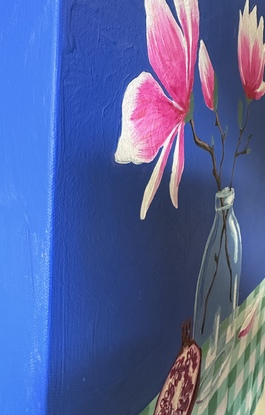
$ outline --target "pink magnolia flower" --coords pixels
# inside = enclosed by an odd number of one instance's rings
[[[199,72],[202,88],[203,95],[204,97],[205,103],[209,109],[214,110],[214,96],[215,76],[214,71],[208,52],[202,39],[200,42],[199,54],[199,58],[198,62]]]
[[[175,20],[165,0],[145,0],[147,35],[147,46],[149,60],[163,88],[159,84],[150,73],[143,72],[129,84],[125,92],[122,108],[122,129],[114,159],[119,163],[127,163],[132,162],[136,164],[153,161],[160,151],[159,157],[144,193],[140,216],[144,220],[149,207],[160,184],[165,166],[172,146],[177,135],[170,181],[170,194],[173,205],[178,207],[178,189],[184,166],[184,131],[185,119],[190,107],[190,98],[193,86],[199,31],[199,19],[198,0],[174,1],[180,25]]]
[[[248,98],[258,100],[265,94],[265,82],[263,81],[263,77],[265,61],[265,46],[263,43],[263,38],[264,22],[263,17],[261,17],[258,25],[257,16],[257,7],[256,5],[250,13],[249,10],[249,0],[246,1],[243,13],[240,11],[239,29],[238,36],[238,60],[240,76],[245,93]]]

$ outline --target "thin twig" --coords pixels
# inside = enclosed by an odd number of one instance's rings
[[[219,174],[220,184],[221,182],[222,174],[222,170],[225,154],[225,144],[226,134],[223,130],[220,121],[219,116],[217,110],[215,112],[216,119],[215,124],[218,128],[221,136],[222,150],[222,154],[219,167]]]
[[[246,146],[244,150],[243,151],[239,151],[239,148],[242,142],[243,136],[244,133],[248,122],[250,110],[250,102],[248,102],[247,107],[245,122],[243,126],[239,131],[239,135],[237,144],[236,149],[234,155],[232,170],[230,182],[230,190],[232,187],[233,181],[236,163],[237,157],[244,154],[247,154],[247,151],[249,143],[252,137],[252,134],[248,136],[247,140],[246,141]]]
[[[209,153],[211,157],[213,165],[213,168],[212,172],[217,184],[218,191],[221,191],[221,185],[220,178],[218,172],[216,163],[216,159],[214,151],[214,147],[201,140],[197,135],[195,130],[194,121],[192,120],[190,120],[190,124],[192,129],[193,137],[195,144],[201,148]]]

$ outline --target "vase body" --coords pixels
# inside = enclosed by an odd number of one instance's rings
[[[215,218],[205,248],[197,283],[194,308],[194,339],[200,347],[216,329],[216,325],[220,325],[225,318],[233,314],[238,304],[239,281],[241,271],[242,249],[241,237],[239,225],[234,213],[233,206],[234,198],[235,194],[234,189],[226,188],[216,194],[215,199]]]

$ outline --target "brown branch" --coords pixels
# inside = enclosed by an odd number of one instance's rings
[[[230,184],[230,188],[231,190],[232,186],[234,175],[237,157],[240,155],[247,154],[247,151],[249,143],[252,137],[252,134],[248,136],[246,143],[246,146],[244,150],[239,152],[239,148],[242,142],[243,136],[244,133],[248,122],[250,109],[250,103],[248,103],[247,108],[246,116],[244,125],[243,126],[239,131],[239,135],[237,144],[236,149],[234,155],[232,170],[231,175]]]
[[[214,151],[214,147],[209,145],[198,137],[195,130],[194,121],[190,119],[190,123],[193,135],[193,138],[196,145],[209,153],[211,157],[213,165],[213,169],[212,172],[217,184],[218,191],[221,191],[221,184],[220,177],[217,170],[216,160]]]
[[[222,173],[222,169],[225,156],[225,144],[226,134],[223,130],[220,121],[219,116],[217,110],[215,112],[216,119],[215,124],[218,128],[221,136],[222,150],[222,154],[219,167],[219,175],[220,181],[221,183]]]

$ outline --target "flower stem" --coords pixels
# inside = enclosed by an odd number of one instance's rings
[[[237,157],[244,154],[247,154],[249,146],[248,148],[248,146],[250,141],[252,137],[252,134],[251,134],[247,137],[246,142],[245,148],[241,151],[239,151],[240,146],[241,146],[244,133],[248,122],[250,109],[250,102],[247,103],[247,108],[245,122],[242,128],[240,128],[239,133],[238,139],[235,152],[234,154],[232,170],[231,174],[230,185],[230,190],[232,187]]]
[[[217,110],[215,112],[216,119],[215,124],[218,128],[220,133],[222,146],[222,154],[220,162],[219,170],[219,174],[220,182],[221,182],[222,173],[222,169],[225,155],[225,146],[226,132],[224,132],[222,128]]]
[[[217,185],[218,191],[221,191],[221,183],[220,176],[218,173],[216,159],[215,155],[214,148],[215,147],[211,146],[199,138],[196,133],[195,128],[194,122],[191,118],[190,123],[191,127],[195,144],[201,148],[209,153],[211,157],[213,165],[213,169],[212,172],[215,179]]]

